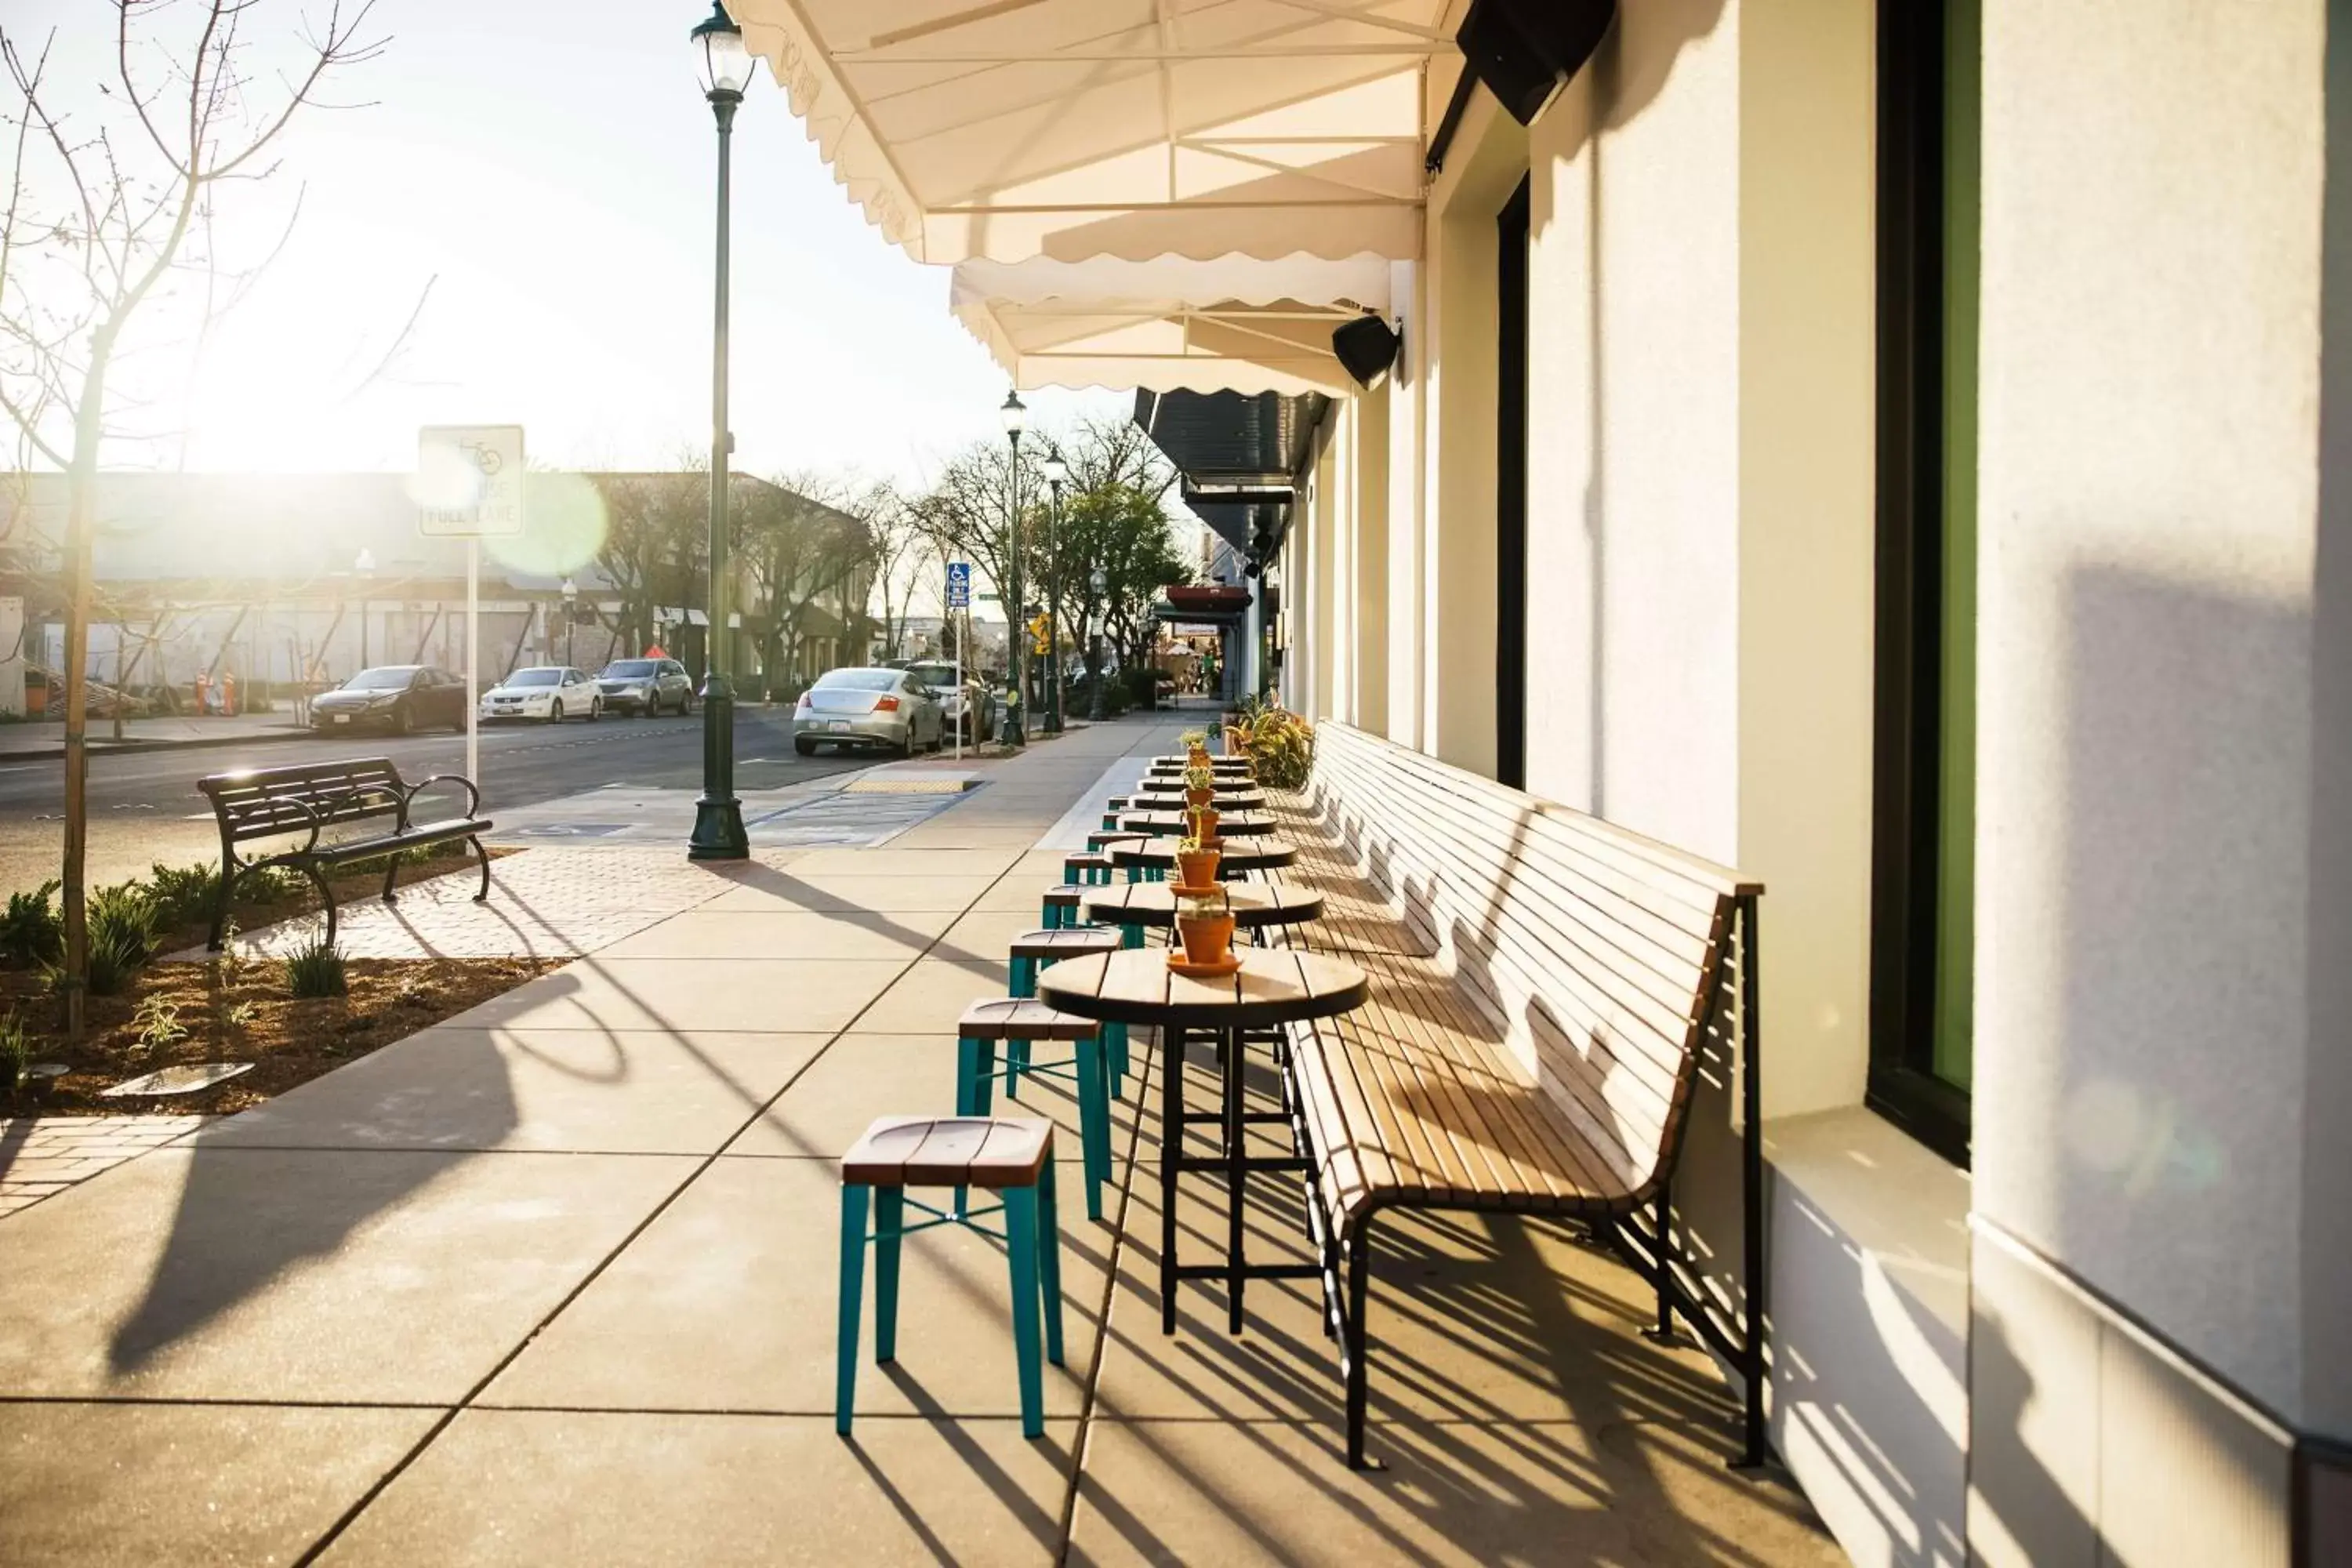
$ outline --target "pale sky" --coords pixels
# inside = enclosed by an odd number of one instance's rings
[[[266,249],[298,185],[308,186],[290,245],[205,355],[184,466],[211,470],[409,468],[420,424],[521,423],[534,460],[569,467],[666,467],[709,440],[715,137],[686,37],[708,8],[691,0],[383,0],[374,13],[391,47],[344,79],[340,95],[374,107],[297,116],[275,179],[224,199],[224,248]],[[996,437],[1006,378],[946,311],[947,269],[919,266],[881,238],[843,195],[763,67],[738,117],[735,140],[733,410],[739,470],[855,469],[918,482],[943,455],[976,437]],[[58,29],[63,74],[82,101],[110,57],[112,8],[95,0],[5,0],[8,27],[23,38]],[[1042,428],[1090,410],[1123,417],[1130,394],[1024,394]],[[352,394],[432,279],[421,325],[389,378]],[[188,353],[161,320],[142,364],[148,374],[183,380]],[[247,25],[274,32],[293,24],[299,0],[261,0]],[[180,460],[176,440],[148,461],[168,468]]]

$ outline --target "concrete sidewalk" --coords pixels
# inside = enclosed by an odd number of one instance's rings
[[[124,720],[122,740],[114,740],[112,721],[92,717],[86,725],[89,749],[128,752],[198,748],[278,740],[295,741],[310,733],[286,712],[229,717],[167,717]],[[0,725],[0,762],[61,758],[64,754],[63,724],[59,721],[33,720]]]
[[[1114,1183],[1099,1223],[1084,1217],[1075,1103],[1049,1079],[1024,1088],[1024,1108],[1060,1122],[1067,1365],[1048,1371],[1045,1437],[1020,1436],[1001,1247],[953,1226],[907,1242],[898,1362],[862,1369],[854,1438],[832,1429],[838,1155],[877,1114],[943,1110],[951,1097],[954,1018],[972,998],[1003,993],[1006,942],[1034,925],[1076,806],[1172,743],[1178,721],[1100,724],[982,767],[989,784],[877,848],[800,850],[702,875],[701,897],[516,992],[0,1221],[0,1562],[324,1561],[364,1563],[1805,1562],[1835,1560],[1790,1494],[1727,1474],[1731,1410],[1710,1363],[1641,1343],[1639,1284],[1549,1226],[1448,1216],[1388,1232],[1379,1306],[1385,1351],[1373,1408],[1386,1473],[1350,1474],[1340,1455],[1337,1380],[1311,1289],[1257,1286],[1245,1335],[1228,1337],[1216,1288],[1187,1289],[1175,1337],[1158,1333],[1157,1181],[1156,1060],[1146,1040],[1116,1120]],[[1253,1247],[1300,1250],[1296,1198],[1266,1190]],[[1178,1224],[1204,1246],[1223,1222],[1202,1183],[1184,1192]]]

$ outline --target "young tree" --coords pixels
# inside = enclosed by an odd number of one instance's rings
[[[706,474],[689,471],[677,473],[607,473],[593,477],[605,510],[605,531],[595,562],[622,601],[617,625],[624,647],[637,653],[655,639],[655,610],[664,605],[682,606],[700,600],[700,572],[708,549],[709,482]]]
[[[864,521],[870,546],[870,563],[880,607],[881,634],[887,658],[904,658],[907,622],[924,572],[937,557],[937,547],[919,524],[916,507],[887,480],[875,483],[861,493],[850,510]]]
[[[54,36],[37,48],[0,24],[0,69],[8,93],[0,130],[12,143],[5,207],[0,207],[0,411],[17,437],[19,467],[47,466],[68,475],[65,746],[66,841],[62,873],[68,1032],[82,1029],[86,974],[87,673],[96,484],[104,449],[130,400],[110,382],[133,320],[179,282],[213,302],[223,274],[213,240],[219,202],[236,184],[267,177],[273,147],[338,73],[377,56],[384,40],[364,37],[373,0],[333,0],[261,69],[270,44],[250,33],[263,0],[112,0],[113,60],[99,102],[70,108],[48,73]]]

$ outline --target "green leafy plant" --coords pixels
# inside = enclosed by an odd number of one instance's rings
[[[1180,744],[1189,750],[1193,748],[1205,746],[1207,736],[1206,731],[1202,729],[1189,729],[1181,732],[1179,738]]]
[[[217,896],[219,874],[216,868],[205,864],[172,868],[159,863],[152,866],[146,884],[156,910],[158,928],[170,931],[208,918]]]
[[[348,994],[344,959],[337,950],[321,938],[297,948],[286,960],[286,980],[292,995],[298,998],[319,998]]]
[[[0,1091],[13,1092],[24,1084],[30,1065],[31,1041],[21,1015],[13,1010],[0,1016]]]
[[[1261,784],[1276,789],[1297,789],[1303,785],[1311,773],[1314,740],[1312,724],[1274,702],[1261,703],[1252,700],[1244,703],[1242,723],[1233,727],[1234,734],[1251,761],[1255,775]]]
[[[1186,767],[1181,774],[1181,781],[1187,790],[1197,791],[1213,791],[1216,780],[1213,767],[1194,765]]]
[[[227,1027],[236,1030],[246,1029],[257,1021],[259,1011],[257,1005],[250,1000],[236,1004],[226,1011],[223,1021]]]
[[[98,889],[91,897],[88,912],[88,993],[103,996],[119,994],[152,956],[156,942],[157,910],[152,895],[142,884],[129,882]]]
[[[189,1031],[181,1021],[179,1005],[157,994],[145,998],[135,1010],[131,1022],[138,1026],[137,1042],[142,1052],[168,1047],[186,1038]]]
[[[0,957],[19,967],[53,962],[62,950],[62,921],[53,900],[61,884],[52,879],[32,892],[16,891],[9,896],[5,911],[0,911]]]

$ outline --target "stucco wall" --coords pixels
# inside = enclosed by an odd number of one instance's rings
[[[1976,1124],[1979,1210],[2290,1419],[2305,1411],[2305,1313],[2324,1309],[2300,1296],[2307,1202],[2345,1209],[2345,1193],[2306,1190],[2305,1139],[2344,1135],[2303,1122],[2309,1055],[2346,1048],[2342,1017],[2315,1022],[2306,1006],[2312,964],[2341,969],[2347,955],[2307,951],[2309,914],[2344,890],[2313,885],[2313,609],[2318,511],[2324,0],[2275,0],[2251,10],[2189,0],[2015,0],[1986,9]]]

